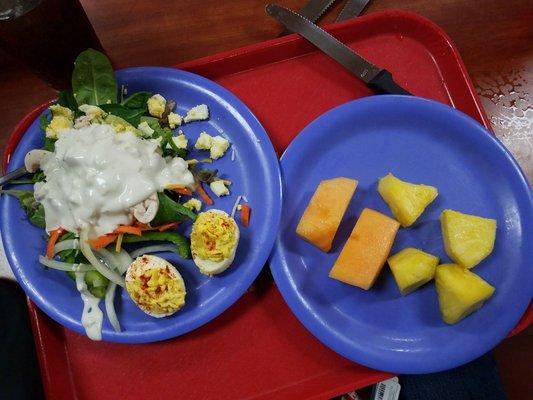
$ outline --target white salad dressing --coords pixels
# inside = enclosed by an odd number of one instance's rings
[[[40,166],[46,176],[46,182],[35,183],[35,199],[44,205],[47,232],[60,227],[69,231],[78,232],[85,227],[92,228],[92,233],[97,236],[111,232],[119,225],[132,223],[131,207],[143,201],[157,191],[162,191],[167,185],[174,184],[193,187],[194,179],[188,168],[187,163],[181,158],[163,158],[155,141],[141,139],[131,132],[118,133],[109,125],[94,124],[80,129],[69,129],[62,131],[55,145],[55,151],[46,156]]]
[[[100,299],[92,295],[88,290],[85,281],[85,272],[75,272],[77,290],[79,291],[84,304],[81,321],[88,337],[93,340],[101,340],[101,335],[103,316],[103,312],[100,310],[99,305]]]

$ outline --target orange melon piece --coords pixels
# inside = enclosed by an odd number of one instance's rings
[[[331,278],[359,287],[366,290],[372,287],[384,264],[389,254],[400,225],[397,221],[372,209],[365,208],[362,212],[351,234],[329,274]]]
[[[356,189],[358,182],[352,179],[341,177],[321,181],[311,199],[301,218],[297,227],[296,232],[299,236],[326,252],[331,249],[332,243],[339,226],[342,218]]]

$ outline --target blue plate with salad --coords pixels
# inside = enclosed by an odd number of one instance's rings
[[[29,174],[0,188],[0,225],[5,251],[16,278],[30,298],[48,315],[66,327],[97,340],[131,343],[153,342],[182,335],[208,322],[223,312],[247,290],[266,262],[277,232],[281,207],[281,184],[278,160],[266,132],[246,106],[226,89],[200,76],[170,68],[143,67],[114,71],[105,55],[90,49],[81,53],[75,62],[71,89],[60,93],[57,101],[30,125],[11,157],[8,172],[25,165]]]

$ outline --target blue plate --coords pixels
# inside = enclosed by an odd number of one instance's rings
[[[392,96],[374,96],[345,104],[330,111],[307,126],[291,144],[282,157],[281,164],[284,187],[283,209],[280,230],[271,260],[271,270],[282,295],[301,322],[322,342],[345,357],[372,368],[400,373],[427,373],[452,368],[472,360],[493,348],[516,324],[531,300],[533,288],[533,217],[532,196],[525,177],[507,150],[479,124],[462,113],[442,104],[414,97]],[[373,288],[365,291],[329,278],[328,274],[362,209],[368,207],[392,215],[377,191],[377,180],[390,172],[407,181],[435,185],[440,193],[413,227],[399,230],[393,252],[408,246],[418,247],[441,257],[442,262],[450,262],[443,249],[439,218],[440,212],[446,208],[496,219],[498,224],[496,243],[492,255],[472,270],[496,287],[496,292],[482,309],[455,325],[446,325],[441,319],[434,283],[430,283],[406,297],[401,296],[389,268],[385,266]],[[325,253],[296,236],[295,229],[312,194],[321,180],[340,176],[356,178],[359,184],[329,253]]]
[[[204,103],[209,106],[211,116],[209,121],[188,123],[182,127],[192,148],[200,132],[205,130],[212,135],[221,134],[227,136],[236,152],[235,161],[231,161],[231,148],[224,157],[207,167],[219,169],[223,177],[232,181],[231,196],[215,199],[215,207],[230,212],[237,195],[245,195],[253,210],[250,228],[241,228],[241,237],[234,264],[224,273],[210,279],[202,275],[192,261],[186,261],[167,253],[161,255],[175,264],[185,280],[187,291],[186,306],[172,317],[155,319],[144,314],[129,298],[125,291],[121,291],[115,302],[119,319],[123,328],[123,333],[115,333],[105,317],[103,328],[103,340],[131,343],[150,342],[171,338],[188,332],[208,322],[220,314],[232,304],[246,291],[266,262],[277,233],[281,204],[281,184],[278,161],[268,136],[259,122],[242,102],[224,88],[202,77],[186,72],[168,68],[143,67],[117,71],[118,84],[127,86],[129,94],[145,90],[176,100],[178,113],[182,114],[195,105]],[[58,322],[75,331],[85,333],[81,324],[82,302],[74,284],[64,272],[43,269],[37,261],[38,255],[45,253],[44,231],[30,224],[16,199],[2,195],[0,207],[0,225],[6,254],[17,279],[29,297],[46,313]],[[10,170],[22,166],[25,153],[30,149],[42,146],[42,134],[37,119],[28,129],[11,158]],[[206,159],[206,153],[191,151],[190,158]]]

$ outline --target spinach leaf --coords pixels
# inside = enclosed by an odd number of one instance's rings
[[[135,93],[121,102],[121,105],[131,109],[141,109],[147,110],[147,103],[148,99],[152,96],[152,93],[144,91]]]
[[[119,104],[103,104],[99,106],[103,110],[108,113],[122,118],[128,122],[135,127],[139,126],[141,116],[146,112],[146,109],[131,109]]]
[[[78,55],[74,64],[74,70],[72,76],[72,84],[73,94],[77,104],[101,105],[111,103],[116,103],[117,99],[117,83],[113,69],[109,60],[104,54],[93,49],[87,49]]]
[[[55,145],[56,139],[45,137],[43,149],[49,151],[53,152],[55,149]]]
[[[29,220],[32,224],[43,229],[46,228],[46,224],[44,206],[40,203],[36,203],[36,207],[33,209],[29,211],[27,211]]]
[[[45,181],[46,177],[43,171],[40,170],[33,174],[31,179],[32,181],[32,183],[41,182]]]
[[[76,100],[72,91],[73,90],[64,90],[59,92],[58,97],[57,104],[70,109],[71,110],[75,112],[78,112],[78,104]]]
[[[171,232],[167,231],[163,232],[153,231],[147,231],[143,232],[142,236],[138,236],[129,234],[125,234],[123,237],[123,243],[135,243],[147,241],[168,241],[173,243],[177,246],[178,252],[181,258],[187,259],[191,258],[190,244],[189,239],[180,234],[176,232]]]
[[[188,218],[194,221],[196,218],[196,214],[181,204],[174,201],[164,193],[158,191],[159,206],[158,211],[154,219],[151,223],[153,226],[157,226],[173,222],[180,222],[185,220]]]
[[[46,131],[46,129],[50,122],[48,119],[48,116],[45,114],[41,114],[39,118],[39,124],[40,128],[44,131]]]
[[[20,202],[21,206],[26,213],[28,218],[30,222],[38,227],[42,228],[46,228],[44,209],[42,205],[35,200],[34,195],[32,190],[0,190],[0,194],[5,194],[13,196],[17,198]]]

